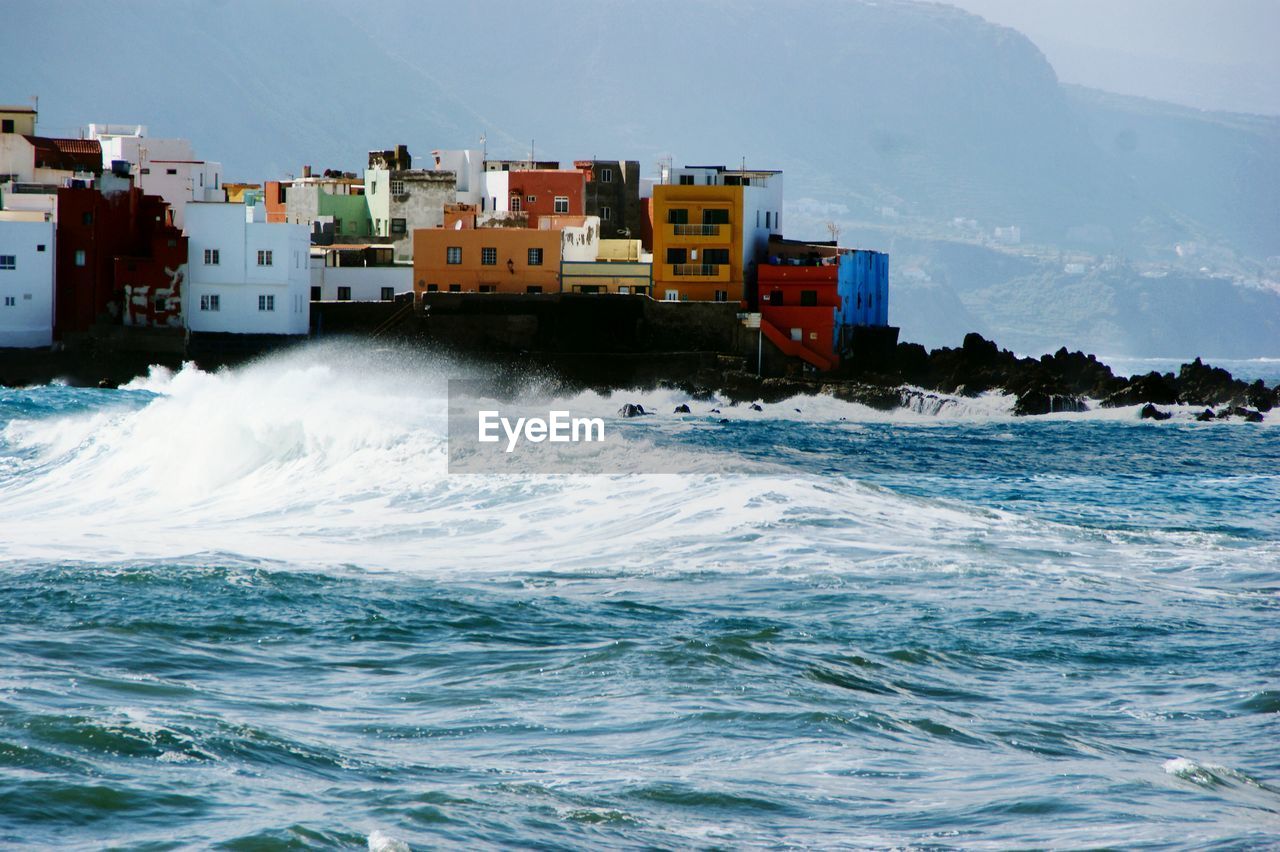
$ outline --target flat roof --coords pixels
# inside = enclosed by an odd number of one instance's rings
[[[315,245],[311,246],[311,252],[344,251],[375,249],[379,249],[394,250],[395,244],[332,244],[330,245]]]
[[[10,105],[0,105],[0,112],[21,113],[26,113],[35,114],[36,110],[33,108],[28,106]]]

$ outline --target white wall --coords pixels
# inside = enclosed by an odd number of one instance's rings
[[[459,150],[438,150],[432,152],[433,163],[432,168],[436,170],[452,171],[457,175],[456,202],[479,205],[484,186],[483,152],[478,149],[461,149]]]
[[[0,134],[0,174],[12,174],[15,182],[34,182],[34,168],[33,147],[21,134]]]
[[[484,213],[509,212],[509,171],[487,171],[483,173],[482,180],[484,204]]]
[[[55,246],[54,242],[55,226],[52,221],[11,221],[0,219],[0,255],[15,257],[14,269],[0,269],[0,348],[28,348],[52,345],[54,293]]]
[[[783,234],[780,219],[783,203],[782,174],[771,176],[766,186],[752,185],[743,187],[743,259],[744,267],[766,253],[770,234]]]
[[[309,329],[309,233],[306,225],[265,222],[265,207],[230,203],[194,202],[188,206],[189,283],[184,310],[190,330],[198,332],[273,334],[306,334]],[[218,296],[218,310],[202,309],[202,296]],[[205,264],[205,249],[216,249],[219,253],[218,265]],[[258,264],[258,251],[272,251],[271,266]],[[260,296],[274,296],[273,310],[262,310]]]
[[[320,287],[320,301],[336,301],[338,297],[338,287],[351,287],[351,301],[382,301],[382,288],[393,287],[393,293],[398,294],[413,291],[413,268],[409,265],[365,267],[326,267],[322,257],[312,258],[310,273],[311,288]]]
[[[595,216],[584,217],[586,221],[582,227],[565,227],[562,231],[562,260],[569,262],[586,262],[597,261],[599,254],[599,244],[600,222],[599,218]]]
[[[367,168],[365,172],[365,193],[375,233],[379,232],[382,227],[386,227],[390,217],[391,196],[390,191],[390,171],[382,168]]]

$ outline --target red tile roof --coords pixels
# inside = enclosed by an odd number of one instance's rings
[[[44,137],[27,135],[23,137],[29,141],[35,150],[35,167],[40,168],[101,172],[103,166],[101,144],[95,140],[71,139]]]

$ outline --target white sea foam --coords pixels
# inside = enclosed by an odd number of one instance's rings
[[[385,833],[380,830],[375,830],[367,837],[368,852],[410,852],[410,846],[405,842]]]
[[[793,471],[751,476],[725,475],[745,463],[732,445],[721,450],[680,450],[683,476],[619,475],[601,476],[447,475],[446,379],[467,371],[456,363],[407,361],[396,366],[336,348],[310,347],[234,370],[208,373],[189,365],[175,373],[157,369],[130,387],[156,395],[140,404],[136,393],[123,396],[121,405],[75,416],[11,423],[0,438],[23,457],[21,473],[0,479],[0,551],[4,558],[110,561],[182,559],[216,561],[230,555],[300,566],[358,565],[374,570],[425,572],[508,572],[513,568],[548,571],[823,570],[877,565],[889,560],[935,564],[942,552],[958,571],[989,564],[992,550],[1018,550],[1017,563],[1098,564],[1081,549],[1115,546],[1092,532],[1081,534],[1013,514],[897,494],[843,477],[797,476]],[[665,429],[707,428],[707,420],[808,420],[856,430],[860,421],[929,422],[921,412],[880,412],[827,397],[803,397],[755,410],[718,401],[692,402],[674,390],[581,394],[563,401],[575,414],[613,416],[623,402],[638,401],[662,416],[644,419]],[[992,396],[964,402],[992,417],[1006,416],[1007,398]],[[653,450],[633,442],[611,451],[635,456],[636,471]],[[690,401],[692,415],[672,415],[674,406]]]

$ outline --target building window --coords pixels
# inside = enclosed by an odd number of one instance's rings
[[[481,261],[482,265],[497,265],[497,251],[495,247],[484,247],[481,251]]]
[[[613,173],[611,168],[602,168],[600,171],[600,179],[602,183],[611,183],[613,178]]]
[[[382,301],[393,301],[395,296],[394,289],[393,287],[382,287],[380,292]]]
[[[674,289],[669,289],[665,291],[664,298],[665,301],[679,301],[679,291]]]
[[[626,285],[619,285],[617,288],[617,293],[623,295],[629,295],[631,291],[630,287]]]
[[[7,133],[15,133],[15,119],[4,119],[0,121],[0,132]]]
[[[351,288],[348,286],[339,286],[337,289],[337,301],[351,301]]]
[[[12,307],[16,306],[16,297],[10,296],[5,296],[4,299],[4,303],[6,307]]]
[[[426,284],[426,292],[438,292],[439,289],[438,284]]]
[[[612,217],[611,212],[611,207],[607,206],[601,206],[600,211],[600,217],[602,221],[611,221]]]
[[[44,244],[38,244],[37,247],[37,251],[40,252],[45,252],[46,250],[46,245]]]
[[[257,253],[257,266],[273,266],[273,254],[272,250],[259,250]]]
[[[726,302],[728,294],[726,290],[716,290],[715,292],[714,301],[719,302]]]
[[[729,264],[729,249],[704,249],[702,255],[702,261],[705,264],[718,265],[725,265]]]
[[[390,181],[390,191],[392,195],[397,195],[397,196],[406,194],[405,183],[403,180],[398,180],[394,179]]]
[[[167,301],[166,297],[158,296],[154,300],[154,310],[157,312],[163,312],[167,310]]]
[[[258,307],[259,311],[274,311],[274,295],[260,295],[258,301]]]
[[[493,285],[480,285],[479,292],[484,293],[492,293],[496,292],[496,287]]]
[[[667,211],[667,224],[688,224],[688,210],[684,208],[672,208]]]
[[[569,211],[569,198],[565,196],[556,196],[554,199],[554,212],[558,214],[567,214]]]
[[[520,195],[516,194],[512,194],[510,197],[510,212],[517,213],[522,211],[522,200]]]
[[[683,264],[687,262],[688,258],[688,251],[684,248],[667,248],[666,263],[671,264]]]
[[[541,294],[543,291],[543,287],[535,285],[531,285],[526,287],[526,294]]]
[[[216,312],[220,311],[220,296],[216,294],[207,294],[200,297],[200,311],[207,311]]]
[[[166,168],[166,175],[177,175],[179,171],[175,168]]]
[[[702,224],[726,225],[729,224],[729,210],[722,208],[712,208],[702,210]]]
[[[405,218],[392,218],[390,221],[390,230],[392,235],[402,235],[406,233],[407,227]]]
[[[454,293],[461,292],[461,286],[458,284],[449,284],[449,292]]]
[[[219,255],[219,250],[215,249],[204,249],[204,265],[219,265],[220,260]]]
[[[12,270],[16,269],[16,255],[0,255],[0,270]]]
[[[536,196],[532,195],[528,195],[526,198],[526,202],[530,205],[536,204]]]
[[[772,228],[771,219],[771,212],[767,211],[765,213],[765,228]]]
[[[321,287],[317,286],[312,286],[310,289],[310,297],[311,301],[320,301],[322,298],[322,294]]]
[[[82,224],[86,226],[92,225],[94,220],[92,212],[83,212],[82,215]]]
[[[458,265],[462,263],[462,251],[461,247],[453,246],[448,247],[446,252],[447,258],[447,263],[451,265]]]
[[[84,267],[86,264],[86,254],[84,250],[76,250],[74,257],[75,266],[80,267]]]
[[[532,266],[541,266],[543,263],[543,249],[539,248],[529,248],[527,254],[527,265]]]
[[[140,173],[143,175],[149,175],[150,173],[150,169],[149,167],[145,167],[140,169]]]
[[[816,290],[802,290],[800,293],[800,305],[812,307],[818,305],[818,295]]]
[[[692,175],[679,175],[679,185],[694,185],[695,181],[695,177]],[[668,292],[674,292],[673,290]]]

